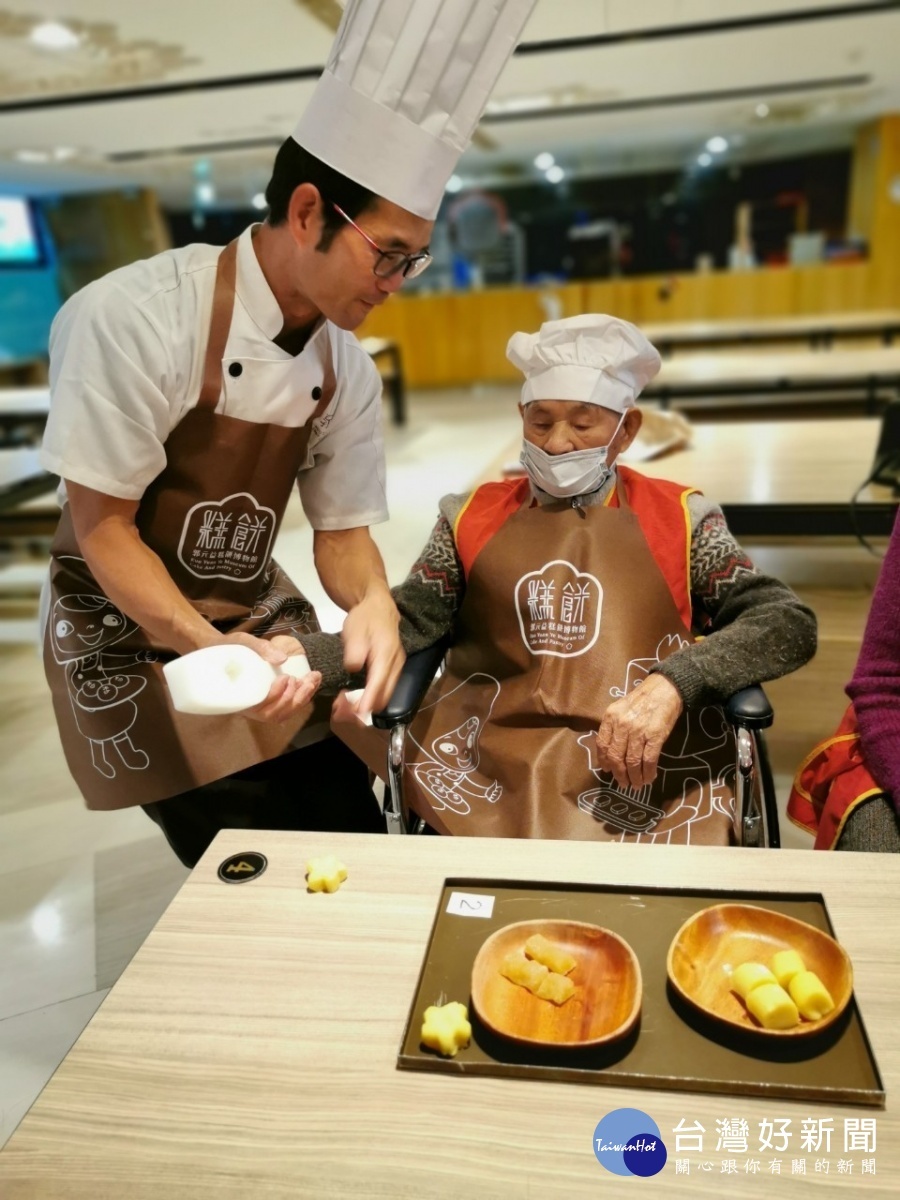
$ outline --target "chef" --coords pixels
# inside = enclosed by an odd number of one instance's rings
[[[44,661],[67,763],[90,809],[143,805],[186,865],[193,865],[220,827],[383,830],[383,823],[363,765],[327,732],[316,661],[318,623],[311,605],[271,555],[294,480],[314,533],[314,564],[327,594],[348,613],[342,631],[344,666],[368,673],[363,707],[375,709],[388,699],[403,661],[396,612],[369,526],[386,518],[379,376],[351,331],[428,263],[430,233],[446,184],[535,1],[351,0],[308,108],[277,156],[267,194],[269,216],[225,248],[194,244],[112,272],[69,299],[51,329],[51,408],[42,453],[44,467],[60,476],[62,509],[45,597]],[[186,715],[173,710],[161,668],[177,654],[231,642],[249,646],[276,668],[304,651],[313,669],[307,676],[279,672],[265,700],[250,711],[224,716]]]

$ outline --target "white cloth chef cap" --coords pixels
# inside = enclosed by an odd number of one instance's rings
[[[446,185],[479,120],[493,88],[513,50],[536,0],[348,0],[331,54],[310,101],[292,135],[302,147],[334,169],[382,197],[429,221],[436,216]]]
[[[586,314],[544,323],[538,333],[515,332],[507,346],[507,358],[524,373],[526,380],[522,390],[522,404],[542,400],[566,400],[601,406],[621,413],[632,407],[643,388],[659,372],[661,361],[658,352],[636,326],[626,321],[603,314]]]

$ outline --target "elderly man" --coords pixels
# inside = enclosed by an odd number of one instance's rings
[[[544,324],[538,334],[514,334],[506,354],[525,373],[522,401],[524,479],[485,484],[471,494],[444,497],[433,533],[405,583],[394,589],[405,647],[410,652],[452,631],[453,643],[446,669],[409,731],[417,748],[406,765],[410,804],[430,825],[445,833],[727,843],[731,827],[734,744],[718,704],[744,686],[785,674],[806,662],[815,651],[815,617],[784,584],[757,571],[727,529],[720,508],[688,486],[650,479],[615,463],[642,426],[636,398],[660,367],[659,355],[635,326],[608,316],[587,315]],[[340,719],[352,730],[345,704]]]

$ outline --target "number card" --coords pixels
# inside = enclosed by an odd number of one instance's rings
[[[491,895],[473,894],[453,891],[450,896],[447,905],[446,912],[452,914],[468,917],[490,918],[492,916],[495,897]]]

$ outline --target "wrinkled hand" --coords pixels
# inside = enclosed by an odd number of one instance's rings
[[[363,715],[378,711],[386,705],[390,699],[405,661],[405,655],[399,639],[399,614],[388,590],[384,587],[374,591],[349,611],[343,626],[344,665],[347,672],[354,673],[366,668],[366,686],[357,711]]]
[[[278,676],[274,681],[266,698],[260,704],[244,711],[244,715],[254,720],[267,723],[282,723],[302,710],[312,699],[322,682],[321,672],[314,671],[299,680],[287,675]],[[281,666],[290,656],[305,654],[302,644],[290,635],[278,635],[268,640],[241,633],[226,635],[222,640],[248,646],[275,667]]]
[[[626,696],[612,703],[604,714],[597,736],[597,753],[600,769],[610,772],[620,786],[637,788],[655,781],[660,753],[683,709],[683,700],[677,689],[664,675],[651,674]]]

